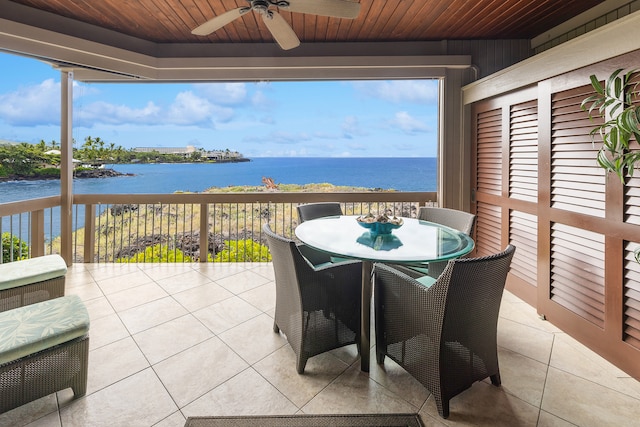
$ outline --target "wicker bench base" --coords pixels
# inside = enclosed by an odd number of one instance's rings
[[[0,291],[0,313],[12,309],[64,296],[65,292],[65,276],[55,278]]]
[[[86,395],[89,342],[89,335],[84,336],[44,350],[0,366],[0,414],[55,392],[69,388],[73,390],[75,398]]]
[[[0,312],[64,296],[65,286],[65,275],[68,269],[64,260],[58,253],[0,264]]]

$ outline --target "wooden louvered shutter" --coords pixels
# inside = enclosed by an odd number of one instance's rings
[[[537,216],[512,210],[510,216],[510,243],[514,245],[517,249],[511,264],[511,272],[522,279],[527,283],[533,286],[537,286],[537,255],[538,251],[537,242]]]
[[[627,241],[625,247],[623,304],[623,338],[626,343],[640,349],[640,266],[636,260],[634,255],[634,251],[639,245]]]
[[[513,198],[537,203],[538,191],[538,118],[537,99],[527,102],[512,106],[510,112],[510,154],[509,195]]]
[[[603,235],[567,225],[554,223],[551,230],[551,300],[563,306],[569,310],[591,322],[600,328],[604,327],[604,256],[605,248]]]
[[[479,112],[477,122],[477,168],[476,187],[478,192],[499,195],[501,194],[502,186],[502,160],[501,156],[502,150],[501,134],[502,130],[501,115],[501,109],[490,110],[492,111]]]
[[[482,198],[481,194],[502,195],[502,110],[499,108],[491,110],[479,112],[477,116],[477,140],[476,151],[477,163],[476,186],[478,198]],[[478,201],[476,205],[476,256],[484,256],[502,251],[501,238],[501,207]]]
[[[552,97],[551,174],[551,207],[601,217],[605,216],[605,171],[597,165],[596,157],[600,145],[594,146],[590,135],[590,131],[598,121],[591,121],[587,113],[580,108],[581,101],[594,92],[590,86],[584,86],[574,89],[556,93]]]

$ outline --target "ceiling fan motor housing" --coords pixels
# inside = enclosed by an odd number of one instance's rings
[[[252,9],[262,14],[266,13],[270,6],[282,7],[286,8],[290,5],[288,1],[284,0],[249,0]]]

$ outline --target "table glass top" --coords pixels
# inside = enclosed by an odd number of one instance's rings
[[[337,256],[381,262],[406,263],[418,263],[456,258],[468,253],[474,248],[474,242],[469,236],[456,230],[434,223],[411,218],[403,218],[403,225],[389,234],[374,236],[356,221],[357,216],[330,216],[303,222],[295,230],[295,234],[300,241],[314,248]]]

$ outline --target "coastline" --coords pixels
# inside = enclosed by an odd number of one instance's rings
[[[83,179],[88,178],[106,178],[124,176],[135,176],[135,174],[129,173],[123,173],[110,169],[95,169],[93,170],[82,170],[74,172],[73,178]],[[59,180],[60,176],[42,175],[23,176],[19,175],[10,175],[6,176],[0,177],[0,182],[23,181],[57,180]]]

